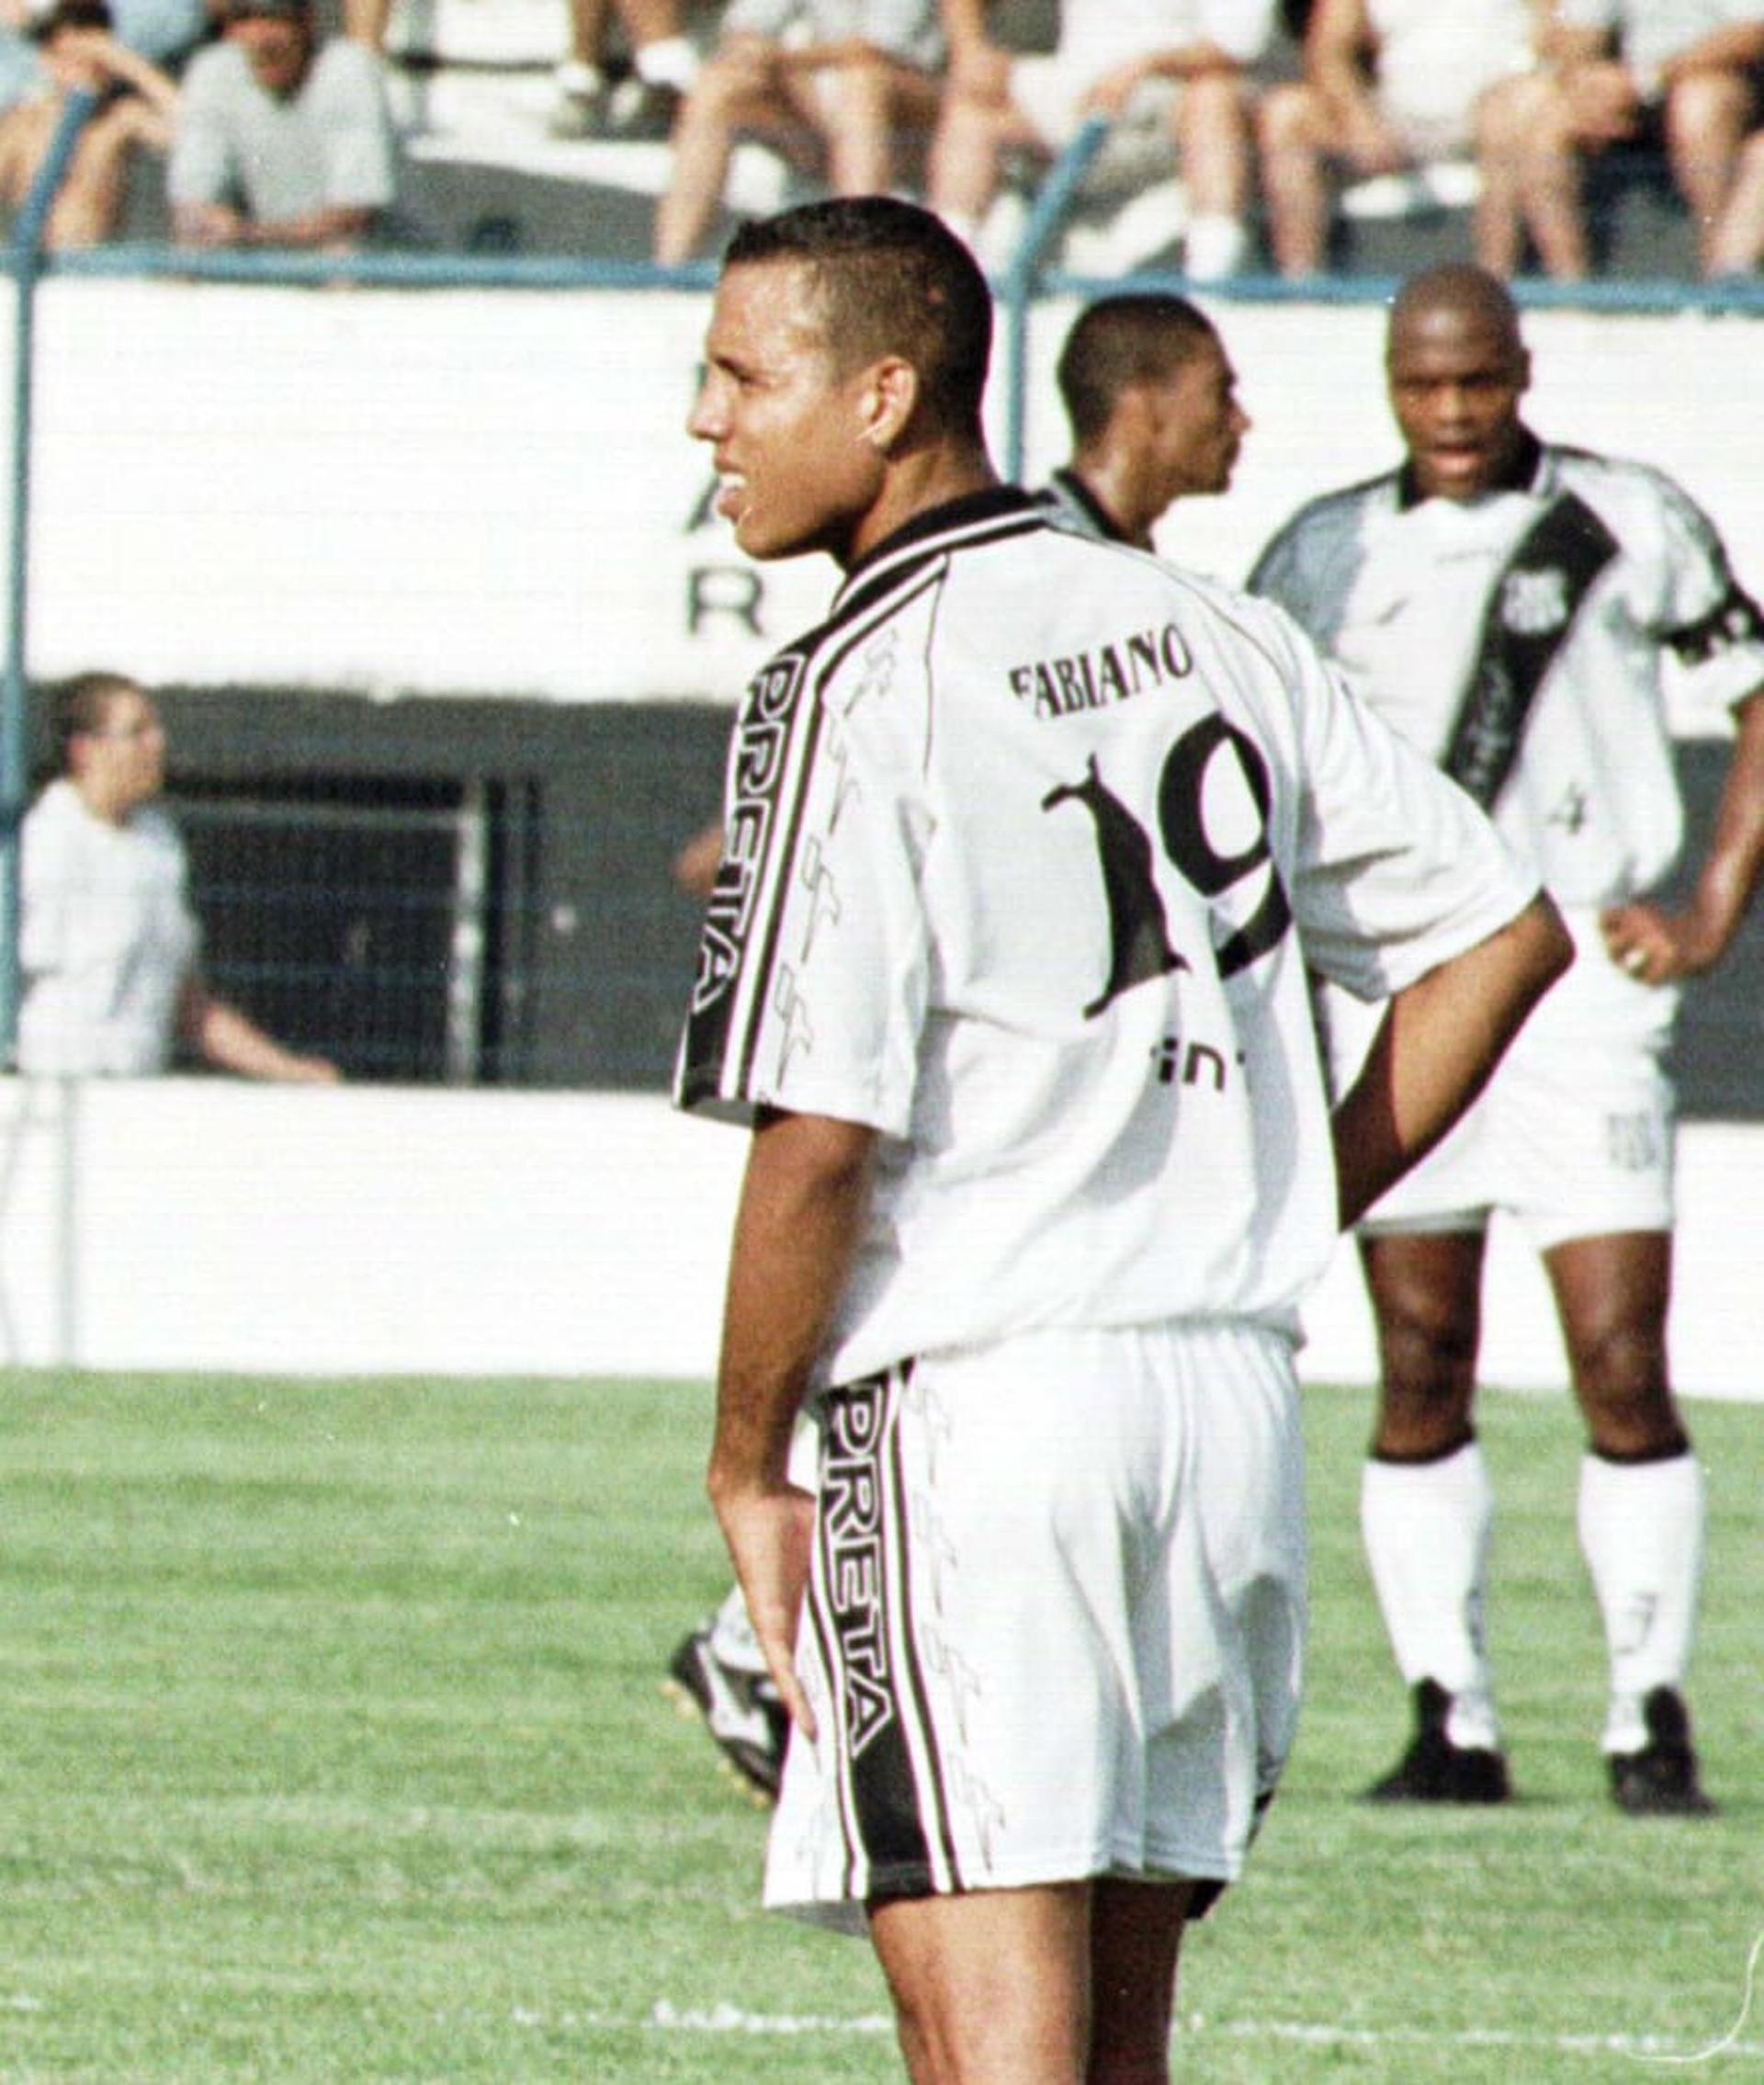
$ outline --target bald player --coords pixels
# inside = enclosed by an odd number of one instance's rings
[[[1625,1812],[1693,1815],[1706,1812],[1683,1694],[1697,1603],[1704,1521],[1703,1479],[1668,1382],[1666,1337],[1672,1248],[1672,1093],[1663,1064],[1683,982],[1716,964],[1738,926],[1764,856],[1764,630],[1709,521],[1676,484],[1653,469],[1541,442],[1521,416],[1531,370],[1512,300],[1493,276],[1450,266],[1407,281],[1390,317],[1385,375],[1408,458],[1397,470],[1310,503],[1274,538],[1250,581],[1296,616],[1381,715],[1476,797],[1558,901],[1578,958],[1459,1129],[1361,1224],[1361,1250],[1381,1341],[1382,1395],[1363,1493],[1363,1540],[1397,1663],[1413,1694],[1418,1731],[1403,1760],[1368,1793],[1378,1800],[1494,1802],[1510,1795],[1482,1631],[1492,1499],[1472,1419],[1486,1222],[1495,1208],[1510,1212],[1543,1255],[1589,1440],[1579,1476],[1578,1529],[1609,1639],[1610,1698],[1602,1741],[1613,1799]],[[1677,661],[1686,698],[1738,722],[1713,838],[1686,904],[1671,911],[1651,898],[1679,856],[1682,820],[1660,685],[1666,660]]]

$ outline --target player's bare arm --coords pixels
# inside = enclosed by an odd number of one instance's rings
[[[745,1594],[749,1616],[791,1717],[813,1734],[812,1717],[795,1674],[793,1657],[797,1619],[808,1578],[813,1513],[812,1495],[789,1483],[786,1467],[794,1424],[848,1275],[865,1214],[873,1130],[823,1116],[767,1112],[753,1131],[735,1223],[718,1374],[717,1421],[706,1486]]]
[[[1724,784],[1713,839],[1688,907],[1673,913],[1640,901],[1609,908],[1600,920],[1605,944],[1613,959],[1644,982],[1660,985],[1709,970],[1722,958],[1738,927],[1764,869],[1764,688],[1739,706],[1737,732]]]
[[[1477,1095],[1535,1003],[1573,961],[1573,946],[1553,901],[1542,893],[1500,930],[1396,994],[1363,1071],[1332,1116],[1340,1222],[1346,1229],[1442,1138]]]

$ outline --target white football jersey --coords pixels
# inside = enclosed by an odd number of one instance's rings
[[[732,740],[722,865],[709,902],[675,1086],[679,1104],[745,1120],[759,1105],[861,1122],[880,1131],[870,1225],[824,1361],[824,1382],[852,1380],[910,1356],[1045,1326],[1246,1317],[1286,1327],[1336,1235],[1329,1123],[1305,984],[1307,963],[1364,997],[1384,997],[1510,919],[1533,890],[1474,806],[1355,703],[1286,617],[1138,553],[1056,527],[1025,493],[1001,489],[922,516],[849,573],[827,622],[775,658],[749,686]]]
[[[1250,574],[1250,588],[1283,605],[1343,669],[1351,685],[1410,743],[1437,762],[1477,727],[1458,728],[1471,686],[1497,681],[1502,700],[1518,700],[1517,754],[1494,800],[1495,824],[1564,904],[1591,908],[1650,890],[1670,871],[1682,842],[1682,815],[1662,689],[1663,658],[1676,657],[1687,703],[1713,714],[1764,687],[1764,630],[1754,605],[1736,584],[1713,526],[1671,481],[1647,467],[1528,440],[1513,485],[1470,502],[1414,498],[1406,471],[1395,471],[1309,503],[1275,536]]]

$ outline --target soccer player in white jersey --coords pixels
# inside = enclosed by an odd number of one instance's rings
[[[1237,1874],[1293,1734],[1304,1626],[1302,1496],[1292,1362],[1295,1304],[1349,1218],[1453,1121],[1568,953],[1560,921],[1472,805],[1351,700],[1280,612],[1060,527],[991,474],[979,426],[991,318],[984,280],[958,239],[913,205],[874,197],[816,204],[743,229],[726,255],[689,430],[713,448],[720,513],[752,556],[827,551],[844,575],[829,615],[750,684],[731,742],[724,857],[707,910],[676,1086],[680,1103],[752,1126],[729,1272],[708,1490],[794,1731],[768,1854],[767,1901],[841,1924],[868,1921],[915,2080],[1061,2085],[1162,2073],[1182,1924]],[[1307,965],[1395,1005],[1364,1075],[1330,1117],[1305,989]],[[821,1440],[817,1493],[789,1483],[788,1447],[806,1398]]]
[[[1073,437],[1071,459],[1054,472],[1039,497],[1044,504],[1080,532],[1151,550],[1153,527],[1178,499],[1226,492],[1250,421],[1237,395],[1235,370],[1215,327],[1196,305],[1167,292],[1108,295],[1085,308],[1069,332],[1057,367],[1057,381]]]
[[[1419,1730],[1403,1761],[1370,1792],[1384,1799],[1494,1801],[1510,1793],[1482,1630],[1492,1500],[1472,1420],[1484,1232],[1491,1210],[1511,1211],[1540,1251],[1554,1291],[1589,1447],[1580,1469],[1578,1530],[1609,1637],[1611,1698],[1602,1739],[1613,1797],[1625,1811],[1695,1814],[1705,1809],[1683,1696],[1698,1593],[1704,1513],[1702,1476],[1668,1384],[1666,1343],[1671,1256],[1671,1093],[1662,1065],[1682,980],[1712,967],[1730,942],[1764,860],[1764,632],[1708,521],[1675,484],[1652,469],[1539,442],[1520,416],[1530,369],[1512,301],[1492,275],[1455,266],[1412,278],[1395,302],[1386,349],[1390,400],[1408,454],[1401,469],[1311,503],[1273,538],[1250,580],[1306,626],[1385,720],[1489,804],[1497,827],[1536,868],[1568,920],[1579,958],[1464,1126],[1362,1228],[1362,1252],[1380,1336],[1383,1385],[1363,1498],[1364,1541],[1398,1667],[1414,1694]],[[1669,912],[1648,900],[1679,853],[1681,817],[1659,681],[1667,657],[1681,669],[1686,698],[1736,711],[1738,728],[1715,833],[1687,906]]]
[[[1057,383],[1071,431],[1071,456],[1035,496],[1052,516],[1080,533],[1151,550],[1153,527],[1178,499],[1225,493],[1251,421],[1238,397],[1236,372],[1212,322],[1191,301],[1167,292],[1109,295],[1084,308],[1066,336],[1057,368]],[[736,1585],[711,1615],[684,1636],[670,1657],[666,1688],[685,1712],[699,1717],[736,1778],[765,1801],[776,1797],[788,1725]],[[675,879],[695,898],[708,897],[722,852],[720,820],[695,834],[675,860]]]

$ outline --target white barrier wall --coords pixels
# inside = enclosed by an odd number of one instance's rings
[[[834,579],[824,559],[759,570],[741,558],[708,510],[709,462],[685,434],[707,300],[685,293],[325,291],[62,278],[46,285],[40,305],[28,660],[34,676],[115,663],[153,683],[603,698],[732,696],[760,657],[821,615]],[[1764,323],[1737,317],[1616,317],[1540,311],[1526,319],[1536,368],[1535,422],[1544,434],[1653,460],[1679,475],[1724,527],[1741,575],[1764,591],[1764,525],[1756,385]],[[1381,377],[1380,308],[1214,303],[1253,423],[1235,488],[1225,499],[1179,504],[1159,537],[1166,551],[1233,582],[1297,503],[1396,460]],[[1076,306],[1049,304],[1034,315],[1026,476],[1038,478],[1063,457],[1066,436],[1050,370]],[[1004,408],[1001,357],[991,391],[996,419]]]
[[[262,1087],[207,1079],[70,1084],[0,1080],[0,1322],[6,1359],[27,1365],[245,1372],[709,1376],[714,1366],[723,1268],[745,1139],[736,1131],[680,1118],[654,1097]],[[1688,1394],[1750,1399],[1764,1391],[1764,1305],[1757,1275],[1764,1222],[1764,1128],[1693,1125],[1682,1133],[1675,1371]],[[1513,1388],[1562,1384],[1560,1347],[1536,1263],[1510,1236],[1492,1245],[1484,1378]],[[1318,1382],[1371,1379],[1372,1338],[1351,1253],[1341,1253],[1310,1311],[1306,1374]]]

